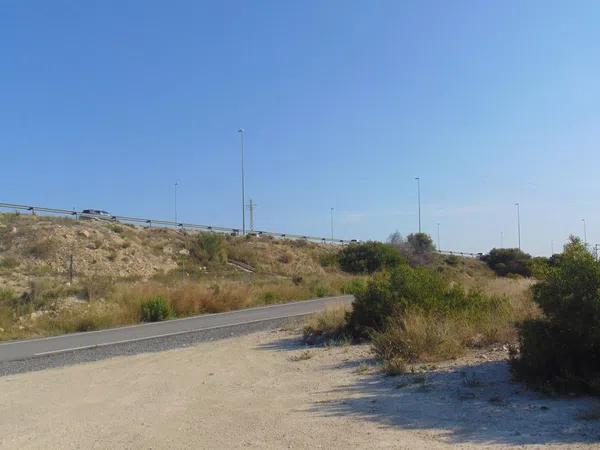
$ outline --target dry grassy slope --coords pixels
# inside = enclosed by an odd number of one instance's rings
[[[42,276],[68,277],[70,255],[73,255],[76,274],[84,277],[107,276],[118,278],[147,279],[159,273],[166,273],[178,269],[178,260],[184,258],[196,234],[161,228],[148,228],[91,221],[81,221],[65,218],[39,217],[28,215],[0,214],[0,286],[12,288],[18,292],[27,289],[30,279]],[[236,238],[227,235],[225,244],[229,257],[253,265],[259,273],[277,274],[287,276],[324,273],[319,261],[321,255],[335,250],[330,247],[303,242]],[[231,267],[217,264],[208,267],[208,271],[232,271]]]

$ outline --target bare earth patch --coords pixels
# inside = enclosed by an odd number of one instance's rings
[[[300,344],[299,336],[285,331],[259,333],[167,352],[124,357],[69,367],[0,378],[0,447],[5,448],[430,448],[495,446],[502,449],[511,446],[594,448],[600,443],[600,421],[589,411],[598,411],[598,400],[586,398],[555,399],[541,396],[509,381],[505,352],[501,349],[472,356],[419,373],[386,378],[372,359],[367,346],[316,347],[310,349],[310,358],[302,357],[307,348]]]

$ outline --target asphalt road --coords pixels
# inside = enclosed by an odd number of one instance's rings
[[[352,303],[353,296],[339,296],[252,308],[224,313],[202,315],[186,318],[96,331],[71,334],[44,338],[13,341],[0,344],[0,364],[16,361],[42,358],[46,360],[53,355],[82,352],[90,354],[90,350],[96,350],[119,346],[132,347],[141,347],[132,344],[143,343],[144,351],[155,351],[161,348],[160,342],[182,337],[181,342],[190,342],[190,336],[199,334],[210,339],[224,337],[223,330],[227,330],[228,335],[233,335],[236,328],[251,330],[264,322],[281,323],[281,319],[297,317],[311,314],[328,307]]]

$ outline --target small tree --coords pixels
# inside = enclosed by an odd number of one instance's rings
[[[355,243],[349,245],[339,252],[338,257],[338,261],[341,268],[345,271],[351,273],[372,273],[381,269],[393,267],[403,262],[403,258],[395,248],[379,242],[370,241],[363,243]]]
[[[410,247],[415,253],[419,254],[423,254],[430,253],[436,250],[433,241],[429,235],[425,233],[420,232],[418,233],[414,233],[407,236],[407,242]]]
[[[531,276],[532,272],[531,267],[531,256],[516,248],[504,248],[498,249],[494,248],[488,254],[483,256],[481,260],[487,263],[490,268],[500,276],[506,276],[510,274],[515,274],[527,277]]]
[[[520,353],[512,358],[512,369],[516,376],[536,386],[564,392],[579,391],[600,394],[600,265],[588,251],[579,239],[572,236],[560,258],[555,258],[557,266],[548,268],[545,273],[545,279],[533,287],[533,299],[543,310],[545,318],[526,321],[519,329]]]

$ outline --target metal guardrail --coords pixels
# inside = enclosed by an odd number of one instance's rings
[[[236,235],[241,235],[241,230],[238,228],[230,228],[217,226],[203,225],[179,222],[123,216],[115,216],[106,219],[116,222],[135,224],[140,224],[151,227],[153,225],[183,229],[218,232]],[[42,213],[63,216],[69,216],[79,218],[96,218],[97,216],[93,214],[86,214],[80,211],[50,208],[27,205],[4,203],[0,203],[0,209],[5,209],[19,211],[27,211],[33,214]],[[260,236],[269,236],[282,239],[297,239],[323,243],[336,244],[347,244],[354,241],[347,240],[326,238],[266,231],[250,231],[245,234]]]
[[[457,251],[453,251],[437,250],[436,252],[440,254],[466,257],[479,258],[484,255],[482,254],[484,253],[461,252]]]
[[[241,230],[238,228],[232,228],[176,222],[123,216],[110,216],[110,220],[117,222],[135,224],[140,224],[151,227],[153,225],[183,229],[218,232],[236,235],[241,235]],[[0,203],[0,209],[6,209],[18,211],[27,211],[33,214],[40,213],[52,214],[62,216],[74,216],[77,218],[85,217],[92,218],[98,217],[92,214],[86,214],[80,211],[59,209],[7,203]],[[298,239],[314,242],[334,244],[347,244],[358,241],[354,240],[347,240],[326,238],[266,231],[251,231],[246,234],[261,236],[269,236],[282,239]],[[453,255],[465,257],[479,258],[484,254],[480,253],[464,252],[454,251],[438,250],[437,253],[447,255]]]

